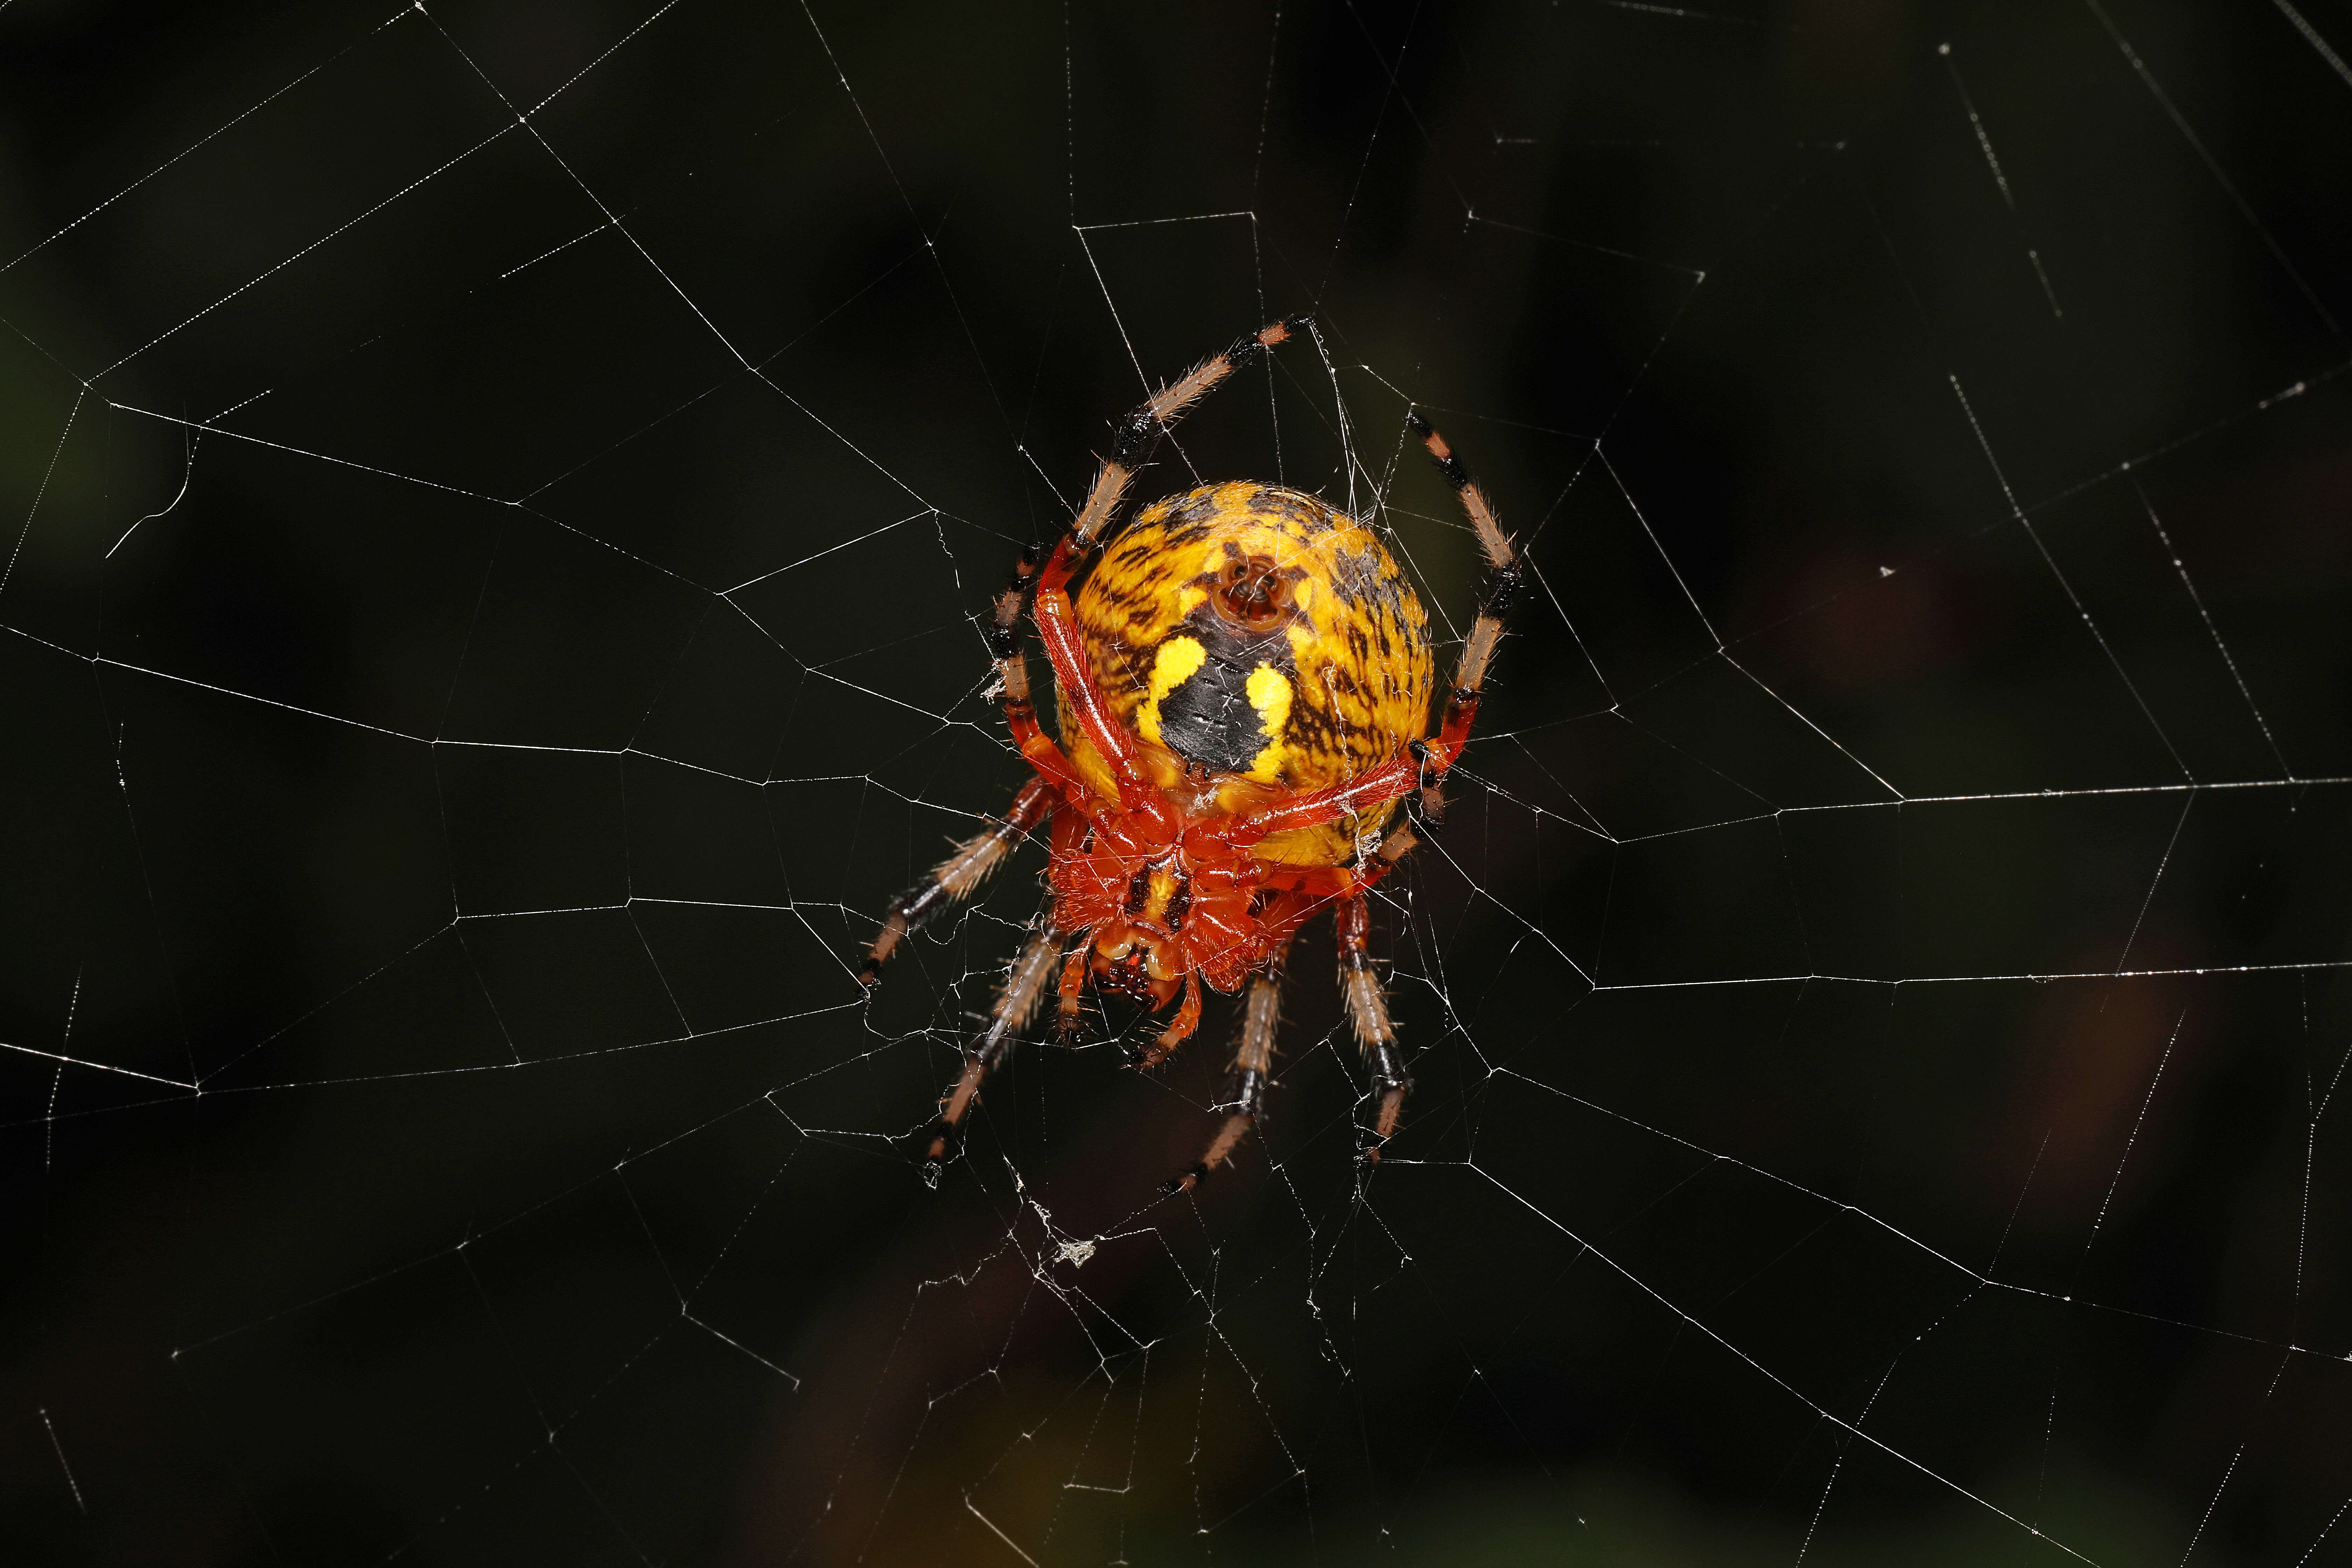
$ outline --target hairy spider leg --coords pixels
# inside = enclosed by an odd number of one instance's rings
[[[1113,776],[1122,807],[1145,817],[1172,838],[1177,826],[1174,815],[1144,777],[1124,731],[1113,721],[1079,644],[1066,585],[1108,534],[1134,477],[1174,425],[1221,383],[1307,327],[1309,317],[1286,318],[1243,338],[1165,386],[1118,421],[1112,453],[1102,464],[1076,518],[1055,542],[1039,572],[1033,553],[1024,552],[1013,585],[999,600],[995,610],[1001,642],[1010,645],[1025,593],[1061,694]],[[1025,700],[1025,669],[1021,676]]]
[[[950,856],[938,864],[923,882],[895,898],[858,973],[859,984],[870,987],[878,984],[878,970],[906,937],[953,904],[967,897],[1003,864],[1015,847],[1053,812],[1059,795],[1043,778],[1032,778],[1017,791],[1003,817],[979,834],[960,843]]]
[[[1197,366],[1132,410],[1118,423],[1112,455],[1102,465],[1076,519],[1048,551],[1034,543],[1018,556],[1010,583],[994,599],[986,633],[1012,736],[1025,760],[1081,808],[1087,794],[1060,748],[1039,726],[1020,635],[1022,612],[1034,604],[1041,638],[1045,642],[1057,682],[1119,784],[1122,805],[1148,816],[1166,816],[1165,808],[1142,782],[1122,734],[1108,721],[1101,696],[1076,644],[1066,584],[1111,521],[1134,476],[1168,430],[1200,399],[1240,368],[1306,328],[1307,317],[1298,316],[1271,324]]]
[[[1358,1045],[1365,1058],[1379,1101],[1373,1134],[1376,1142],[1363,1152],[1367,1163],[1377,1163],[1381,1147],[1393,1135],[1411,1082],[1397,1046],[1383,989],[1370,955],[1370,910],[1368,899],[1359,891],[1343,899],[1335,914],[1340,986]]]
[[[1478,537],[1487,565],[1475,616],[1451,683],[1437,738],[1412,743],[1407,754],[1346,782],[1307,794],[1219,827],[1220,837],[1242,848],[1275,833],[1320,826],[1417,794],[1410,807],[1427,824],[1443,816],[1442,780],[1466,746],[1507,610],[1524,585],[1524,570],[1510,537],[1502,532],[1489,500],[1439,433],[1420,415],[1412,412],[1406,420],[1455,492]],[[1393,865],[1416,841],[1402,824],[1384,840],[1378,859]]]
[[[1407,413],[1406,423],[1455,492],[1478,540],[1487,565],[1474,622],[1455,669],[1437,741],[1411,748],[1417,773],[1407,804],[1407,818],[1389,833],[1375,852],[1375,865],[1384,873],[1415,846],[1414,823],[1432,826],[1444,816],[1443,780],[1468,742],[1506,614],[1524,585],[1524,570],[1510,537],[1503,532],[1490,500],[1438,431],[1416,411]],[[1398,1051],[1385,996],[1369,956],[1369,902],[1360,890],[1341,905],[1337,916],[1344,987],[1355,1032],[1381,1097],[1374,1129],[1375,1143],[1364,1152],[1367,1163],[1377,1163],[1381,1148],[1393,1135],[1411,1082]]]
[[[1044,995],[1066,936],[1043,921],[1012,964],[989,1021],[977,1041],[968,1048],[962,1070],[944,1096],[925,1152],[923,1172],[927,1184],[937,1185],[940,1172],[961,1138],[962,1127],[984,1078],[1007,1055]]]
[[[1171,1195],[1192,1190],[1214,1170],[1226,1163],[1262,1117],[1279,1026],[1284,957],[1278,953],[1265,962],[1249,982],[1244,1000],[1241,1032],[1222,1106],[1227,1114],[1200,1160],[1161,1185],[1163,1194]]]
[[[1235,372],[1309,327],[1311,318],[1304,314],[1288,317],[1241,339],[1152,395],[1116,423],[1111,455],[1104,460],[1068,532],[1081,560],[1101,539],[1125,497],[1126,491],[1161,438],[1194,405]],[[1060,577],[1046,585],[1062,586],[1072,567],[1065,561]]]
[[[1424,806],[1443,806],[1431,794],[1468,740],[1494,653],[1501,637],[1505,615],[1524,586],[1524,570],[1510,537],[1502,531],[1489,499],[1434,427],[1418,413],[1409,413],[1406,421],[1454,489],[1478,538],[1486,564],[1476,616],[1454,673],[1438,740],[1429,752],[1443,758],[1423,786]]]

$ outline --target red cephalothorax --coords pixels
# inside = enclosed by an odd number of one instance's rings
[[[1051,849],[1052,925],[1061,931],[1090,933],[1091,942],[1072,955],[1087,958],[1097,984],[1156,1011],[1185,991],[1188,1012],[1196,1010],[1199,984],[1222,993],[1238,990],[1252,973],[1277,957],[1317,904],[1315,890],[1332,883],[1331,868],[1307,869],[1264,861],[1224,836],[1237,822],[1231,816],[1176,817],[1173,836],[1158,821],[1130,819],[1120,807],[1097,801],[1057,815]],[[1182,1037],[1172,1029],[1153,1060]]]
[[[1274,324],[1194,369],[1127,417],[1078,516],[1050,549],[1026,552],[988,623],[1011,736],[1034,772],[1002,820],[974,837],[891,907],[861,974],[868,984],[906,933],[975,888],[1030,833],[1048,824],[1050,908],[1012,965],[1003,994],[925,1140],[925,1174],[936,1182],[987,1075],[1053,988],[1064,1039],[1078,1035],[1087,984],[1151,1011],[1177,1009],[1137,1065],[1155,1066],[1198,1028],[1205,991],[1247,992],[1224,1121],[1201,1161],[1170,1184],[1186,1189],[1225,1161],[1261,1115],[1272,1064],[1283,962],[1297,930],[1328,906],[1335,911],[1343,992],[1377,1101],[1369,1160],[1394,1131],[1409,1082],[1370,955],[1368,892],[1417,842],[1399,806],[1424,824],[1436,814],[1441,782],[1465,746],[1520,567],[1484,495],[1437,434],[1414,415],[1407,421],[1456,490],[1488,560],[1487,582],[1434,735],[1429,733],[1434,668],[1426,614],[1379,537],[1357,520],[1297,490],[1244,482],[1204,487],[1154,504],[1121,528],[1114,521],[1135,472],[1167,429],[1213,385],[1306,327],[1303,317]],[[1060,739],[1040,726],[1020,636],[1024,616],[1033,621],[1053,667]]]

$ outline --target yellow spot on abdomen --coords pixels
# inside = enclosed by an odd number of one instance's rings
[[[1289,679],[1272,665],[1258,664],[1246,681],[1245,693],[1259,717],[1261,729],[1269,743],[1255,755],[1249,772],[1252,779],[1269,784],[1277,779],[1286,750],[1286,731],[1294,694]]]
[[[1196,672],[1207,658],[1203,645],[1194,637],[1184,636],[1169,638],[1156,651],[1146,698],[1137,713],[1136,729],[1144,739],[1154,743],[1162,743],[1159,709],[1163,700]],[[1255,701],[1255,684],[1251,691]]]

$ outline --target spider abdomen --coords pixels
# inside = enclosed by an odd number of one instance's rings
[[[1206,487],[1149,506],[1113,541],[1077,589],[1074,612],[1088,659],[1112,718],[1139,741],[1138,751],[1185,816],[1244,811],[1280,792],[1311,790],[1346,782],[1392,760],[1425,734],[1434,671],[1426,613],[1376,532],[1312,496],[1280,487],[1236,482]],[[1391,807],[1370,815],[1268,838],[1255,850],[1258,859],[1291,865],[1339,865],[1354,854],[1359,836],[1378,827]],[[1075,726],[1064,724],[1065,742],[1078,772],[1115,799],[1106,767]]]

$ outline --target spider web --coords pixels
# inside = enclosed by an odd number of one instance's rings
[[[7,1532],[54,1562],[2352,1562],[2352,1318],[2347,1318],[2345,638],[2352,13],[2330,5],[1742,8],[1604,1],[1138,13],[606,4],[173,13],[134,26],[16,0],[0,265],[5,426],[5,1114],[14,1310],[0,1384]],[[1229,1003],[1164,1073],[1120,1071],[1118,1004],[1074,1052],[1028,1044],[991,1083],[962,1157],[926,1192],[910,1148],[1038,906],[1039,850],[906,947],[869,1000],[853,973],[885,905],[1017,786],[973,616],[1020,546],[1069,514],[1112,415],[1237,332],[1305,308],[1318,327],[1193,415],[1137,491],[1246,476],[1311,489],[1381,527],[1449,638],[1465,630],[1479,557],[1443,487],[1398,439],[1406,407],[1428,410],[1495,493],[1533,572],[1443,829],[1381,890],[1374,925],[1417,1089],[1377,1173],[1355,1163],[1370,1106],[1334,992],[1328,925],[1295,950],[1271,1120],[1234,1167],[1184,1198],[1157,1191],[1208,1139],[1233,1027]]]

